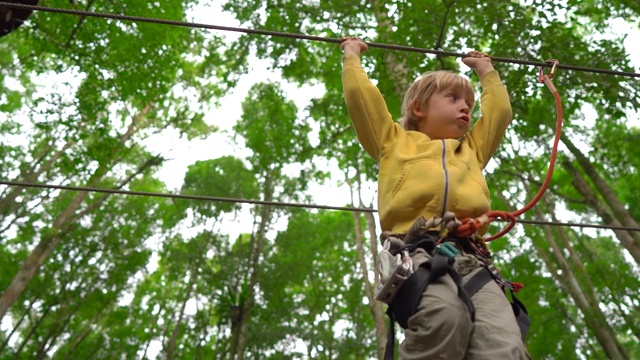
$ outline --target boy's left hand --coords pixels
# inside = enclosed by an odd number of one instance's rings
[[[466,65],[475,70],[479,77],[488,72],[494,69],[490,57],[486,54],[482,52],[476,51],[472,51],[468,53],[466,57],[462,58],[462,62]]]

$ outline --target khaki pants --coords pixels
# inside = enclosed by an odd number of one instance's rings
[[[489,282],[475,294],[471,298],[476,310],[475,323],[471,321],[468,309],[457,295],[457,287],[449,275],[445,275],[427,286],[416,312],[408,321],[408,327],[405,331],[405,338],[399,348],[399,360],[432,360],[436,359],[449,360],[463,359],[468,360],[515,360],[526,359],[524,346],[511,306],[499,286],[493,281]],[[463,278],[464,283],[484,266],[481,261],[472,255],[461,253],[455,257],[454,268]],[[419,248],[412,256],[416,268],[422,263],[432,258],[423,250]]]

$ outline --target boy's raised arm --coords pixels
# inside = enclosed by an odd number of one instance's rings
[[[394,140],[396,130],[393,119],[379,90],[371,82],[361,66],[360,59],[360,54],[368,49],[366,44],[358,39],[348,39],[340,45],[344,52],[342,79],[345,101],[359,140],[363,147],[375,160],[379,160],[382,149]]]
[[[475,145],[478,157],[484,168],[495,152],[503,138],[507,128],[512,119],[512,110],[508,94],[499,76],[498,72],[494,69],[490,59],[487,55],[482,53],[473,52],[483,56],[472,56],[463,58],[463,62],[468,66],[475,70],[480,80],[482,88],[482,94],[480,102],[481,106],[481,117],[472,128],[469,136]]]

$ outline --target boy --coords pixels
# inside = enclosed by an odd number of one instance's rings
[[[359,140],[365,150],[379,163],[378,204],[382,233],[406,234],[418,218],[444,218],[446,212],[453,212],[458,219],[478,217],[490,209],[488,189],[482,171],[497,148],[511,119],[511,108],[507,92],[487,55],[473,50],[462,61],[477,73],[483,89],[481,105],[482,116],[471,129],[470,114],[475,102],[471,84],[459,75],[443,71],[428,73],[413,83],[405,95],[402,106],[402,126],[394,122],[379,91],[369,80],[360,63],[360,54],[367,50],[367,44],[356,38],[346,38],[340,46],[344,52],[342,80],[345,100]],[[479,289],[471,298],[475,312],[475,321],[469,316],[470,308],[461,299],[452,275],[445,275],[431,282],[422,293],[415,312],[408,319],[404,340],[399,349],[399,359],[525,359],[525,350],[512,308],[497,283],[491,280]],[[486,229],[481,230],[476,238],[457,239],[456,246],[460,252],[455,257],[452,268],[466,281],[484,268],[485,261],[480,251],[470,251],[484,246],[479,238]],[[432,259],[432,253],[414,245],[411,252],[414,269]],[[443,230],[434,228],[436,236],[445,236]]]

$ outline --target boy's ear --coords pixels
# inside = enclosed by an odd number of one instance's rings
[[[412,110],[416,118],[421,118],[419,119],[426,117],[427,112],[426,111],[426,106],[423,105],[417,100],[412,103]]]

